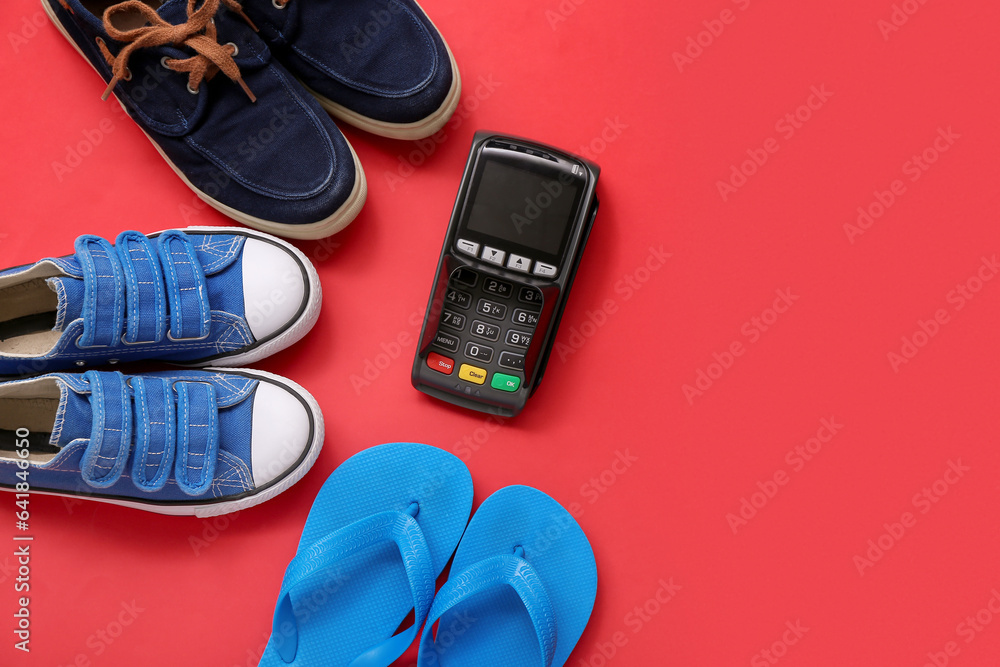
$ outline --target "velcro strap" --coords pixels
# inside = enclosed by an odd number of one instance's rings
[[[132,467],[132,478],[136,486],[143,491],[152,492],[162,489],[168,480],[173,465],[176,439],[175,424],[175,401],[170,381],[164,378],[155,377],[133,376],[131,382],[134,394],[136,414],[135,437],[136,449]]]
[[[124,335],[125,342],[131,344],[160,342],[164,337],[167,327],[166,301],[162,274],[156,249],[147,237],[135,231],[128,231],[120,234],[116,240],[117,254],[121,262],[125,280],[127,309],[126,328]]]
[[[168,334],[173,340],[186,339],[198,339],[207,337],[210,333],[211,311],[208,299],[207,285],[203,269],[197,258],[196,251],[187,236],[181,232],[171,229],[158,237],[160,256],[165,278],[165,285],[170,307],[170,329]]]
[[[549,667],[553,659],[557,642],[557,627],[552,605],[548,595],[537,573],[527,560],[512,554],[489,557],[476,563],[457,575],[453,574],[437,593],[423,629],[419,654],[418,667],[425,667],[439,663],[438,649],[432,637],[432,626],[449,610],[482,592],[494,588],[508,586],[514,590],[522,601],[535,630],[539,644],[542,667]],[[440,650],[444,652],[448,649],[443,645]]]
[[[89,371],[83,375],[88,382],[91,393],[92,423],[91,437],[81,461],[82,477],[90,486],[103,489],[111,486],[118,481],[124,470],[129,456],[131,437],[131,410],[129,390],[121,373]]]
[[[197,496],[206,493],[211,487],[214,477],[219,446],[218,419],[215,388],[213,384],[181,381],[174,385],[177,392],[177,449],[175,465],[175,477],[180,489],[188,495]]]
[[[124,275],[116,252],[108,241],[92,234],[78,237],[75,243],[76,256],[82,268],[84,283],[84,300],[82,308],[83,330],[79,343],[80,347],[100,347],[115,346],[119,344],[124,315]]]

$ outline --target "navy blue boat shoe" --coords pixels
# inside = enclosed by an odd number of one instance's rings
[[[319,239],[339,231],[357,216],[368,193],[363,170],[350,144],[318,103],[282,65],[278,63],[237,0],[128,0],[116,3],[111,0],[41,0],[44,8],[58,29],[106,81],[105,98],[112,92],[175,172],[203,200],[226,215],[253,228],[281,236],[302,239]]]
[[[457,107],[461,91],[461,80],[454,57],[440,33],[415,0],[245,0],[243,7],[275,55],[309,90],[326,110],[339,119],[372,133],[392,138],[414,140],[432,135],[445,125]]]

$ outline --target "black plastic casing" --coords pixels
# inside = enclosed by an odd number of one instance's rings
[[[593,162],[550,146],[513,136],[480,130],[475,134],[439,259],[412,369],[411,382],[415,388],[429,395],[462,407],[508,417],[516,416],[540,384],[555,340],[558,327],[598,209],[596,188],[600,167]],[[492,151],[499,142],[522,154],[522,159],[530,158],[528,151],[560,169],[573,169],[581,185],[579,198],[558,259],[556,277],[548,278],[523,273],[487,263],[458,251],[456,245],[474,177],[482,166],[484,149],[489,144]],[[457,359],[452,373],[447,375],[432,369],[426,363],[428,354],[437,350],[431,348],[439,327],[450,277],[460,267],[469,267],[481,276],[494,277],[513,284],[533,286],[542,293],[542,307],[529,346],[524,353],[525,358],[521,384],[518,390],[509,392],[492,388],[489,382],[477,385],[458,379],[458,367],[464,360]],[[461,350],[454,356],[461,357]]]

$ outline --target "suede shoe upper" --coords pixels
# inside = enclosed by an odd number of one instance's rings
[[[349,0],[334,2],[315,0],[246,0],[245,9],[282,62],[313,91],[326,99],[369,118],[394,123],[412,123],[426,118],[442,106],[457,77],[447,46],[438,31],[414,0]]]
[[[260,222],[293,226],[314,224],[335,215],[357,191],[355,181],[360,178],[349,144],[319,105],[272,56],[235,0],[206,0],[196,9],[193,0],[167,0],[154,11],[149,4],[133,0],[110,6],[101,17],[90,12],[79,0],[44,0],[64,31],[109,84],[129,113],[182,176],[207,202],[247,224],[279,234],[284,230],[253,223]]]

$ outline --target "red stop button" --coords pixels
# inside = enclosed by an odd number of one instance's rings
[[[437,353],[431,352],[427,358],[427,366],[436,371],[446,374],[452,374],[454,367],[454,360]]]

